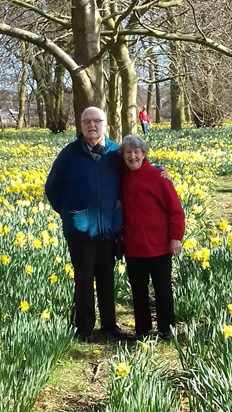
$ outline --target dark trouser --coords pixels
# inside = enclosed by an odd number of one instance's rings
[[[101,326],[109,329],[115,326],[116,322],[115,314],[114,291],[114,270],[115,260],[113,252],[113,241],[107,240],[92,240],[78,241],[73,238],[67,240],[73,267],[74,265],[75,283],[74,299],[75,309],[75,320],[76,326],[79,332],[91,332],[94,328],[96,319],[95,314],[94,283],[94,277],[96,280],[96,287],[98,302],[100,316]]]
[[[143,133],[144,134],[146,134],[148,130],[148,123],[142,122],[141,121],[141,125]]]
[[[134,309],[136,334],[147,334],[152,328],[152,323],[149,299],[149,275],[151,275],[152,282],[155,292],[156,310],[158,329],[161,333],[169,330],[169,325],[175,325],[175,321],[173,301],[173,297],[171,279],[172,261],[171,254],[150,258],[126,258],[128,275],[132,290]]]

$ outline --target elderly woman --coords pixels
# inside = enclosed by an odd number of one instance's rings
[[[125,254],[129,279],[132,290],[134,309],[136,336],[147,336],[152,329],[152,322],[149,301],[149,278],[151,278],[155,293],[157,322],[159,337],[164,340],[169,340],[171,336],[170,325],[175,326],[175,320],[171,279],[172,263],[172,255],[179,255],[181,248],[181,240],[184,234],[184,213],[179,199],[171,181],[162,177],[159,169],[151,165],[147,159],[148,147],[141,137],[128,135],[124,138],[119,150],[125,162],[122,187],[123,197]]]

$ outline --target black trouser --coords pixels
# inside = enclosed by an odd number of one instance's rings
[[[113,252],[113,241],[109,240],[92,240],[78,241],[70,237],[67,241],[74,270],[75,280],[74,302],[75,306],[75,320],[76,326],[79,332],[90,332],[94,329],[96,317],[95,312],[94,287],[94,278],[95,278],[101,326],[105,328],[110,329],[114,327],[116,323],[115,313],[114,292],[114,270],[115,260]]]
[[[126,258],[127,270],[132,290],[134,308],[135,324],[136,334],[147,334],[152,328],[152,323],[149,299],[149,275],[151,275],[152,282],[155,292],[156,310],[158,329],[161,333],[169,330],[169,325],[175,325],[175,321],[173,301],[173,297],[171,280],[172,258],[170,254],[165,254],[167,255],[149,258]]]

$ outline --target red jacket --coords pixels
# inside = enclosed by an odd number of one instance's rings
[[[125,165],[123,179],[123,193],[124,227],[125,253],[126,257],[152,257],[159,256],[170,253],[170,243],[171,239],[181,240],[184,234],[184,213],[179,199],[171,181],[161,177],[160,170],[151,165],[145,157],[142,167],[131,172]]]
[[[142,122],[148,122],[148,123],[150,122],[148,114],[146,110],[141,110],[139,113],[139,121]]]

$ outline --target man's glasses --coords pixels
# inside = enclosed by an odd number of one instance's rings
[[[84,125],[91,125],[89,124],[94,123],[95,125],[99,125],[102,121],[103,122],[105,121],[102,119],[85,119],[81,121]]]

